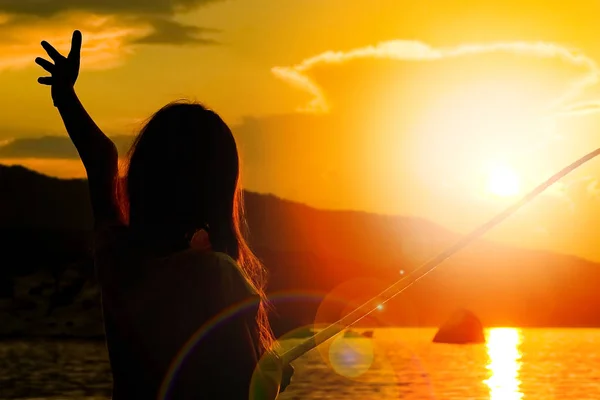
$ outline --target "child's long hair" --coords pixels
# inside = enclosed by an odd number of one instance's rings
[[[231,131],[222,119],[215,113],[199,104],[179,101],[166,105],[149,119],[135,140],[129,152],[123,183],[118,190],[118,196],[124,217],[133,233],[143,237],[148,241],[171,250],[185,246],[193,233],[200,229],[207,229],[213,250],[226,253],[238,262],[245,279],[261,298],[257,320],[259,331],[261,353],[271,349],[274,341],[267,315],[268,304],[264,289],[266,282],[266,272],[258,258],[253,254],[246,241],[246,222],[244,216],[243,192],[239,180],[239,158],[236,144]]]

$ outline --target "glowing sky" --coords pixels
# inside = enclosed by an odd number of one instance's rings
[[[600,70],[596,64],[600,57],[600,1],[368,0],[256,0],[36,1],[0,2],[0,107],[0,163],[20,163],[49,174],[65,177],[82,175],[82,169],[49,98],[49,91],[35,82],[41,71],[32,61],[42,53],[39,43],[44,38],[65,51],[73,28],[84,33],[82,71],[77,87],[80,97],[100,126],[124,148],[143,120],[164,103],[182,97],[196,99],[217,110],[233,127],[243,155],[245,186],[251,190],[272,193],[321,208],[357,209],[380,213],[422,216],[459,232],[468,231],[573,160],[600,145]],[[490,235],[497,240],[600,260],[599,224],[600,218],[600,159],[577,171]]]

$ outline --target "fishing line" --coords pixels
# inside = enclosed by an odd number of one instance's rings
[[[600,147],[577,160],[551,177],[534,189],[521,199],[470,233],[459,240],[453,245],[399,280],[377,295],[349,313],[345,317],[330,325],[281,355],[281,360],[285,363],[290,363],[321,344],[332,338],[349,327],[355,324],[376,310],[382,305],[408,288],[434,270],[437,266],[503,221],[540,194],[553,184],[586,162],[600,155]]]

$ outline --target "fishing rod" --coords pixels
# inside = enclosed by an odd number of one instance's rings
[[[440,264],[503,221],[547,189],[550,186],[586,162],[600,155],[600,147],[577,160],[561,170],[534,189],[521,199],[459,240],[453,245],[399,280],[377,295],[349,313],[343,318],[323,329],[301,343],[280,355],[280,359],[286,364],[291,362],[355,324],[379,308],[388,301],[408,288],[431,272]]]

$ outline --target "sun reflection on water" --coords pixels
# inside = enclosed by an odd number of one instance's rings
[[[519,329],[511,328],[493,328],[488,332],[487,345],[487,350],[490,361],[486,368],[491,372],[491,377],[483,382],[490,388],[490,400],[517,400],[522,399],[523,395],[519,389],[520,384],[519,375],[521,354],[519,347],[521,340],[521,334]]]

